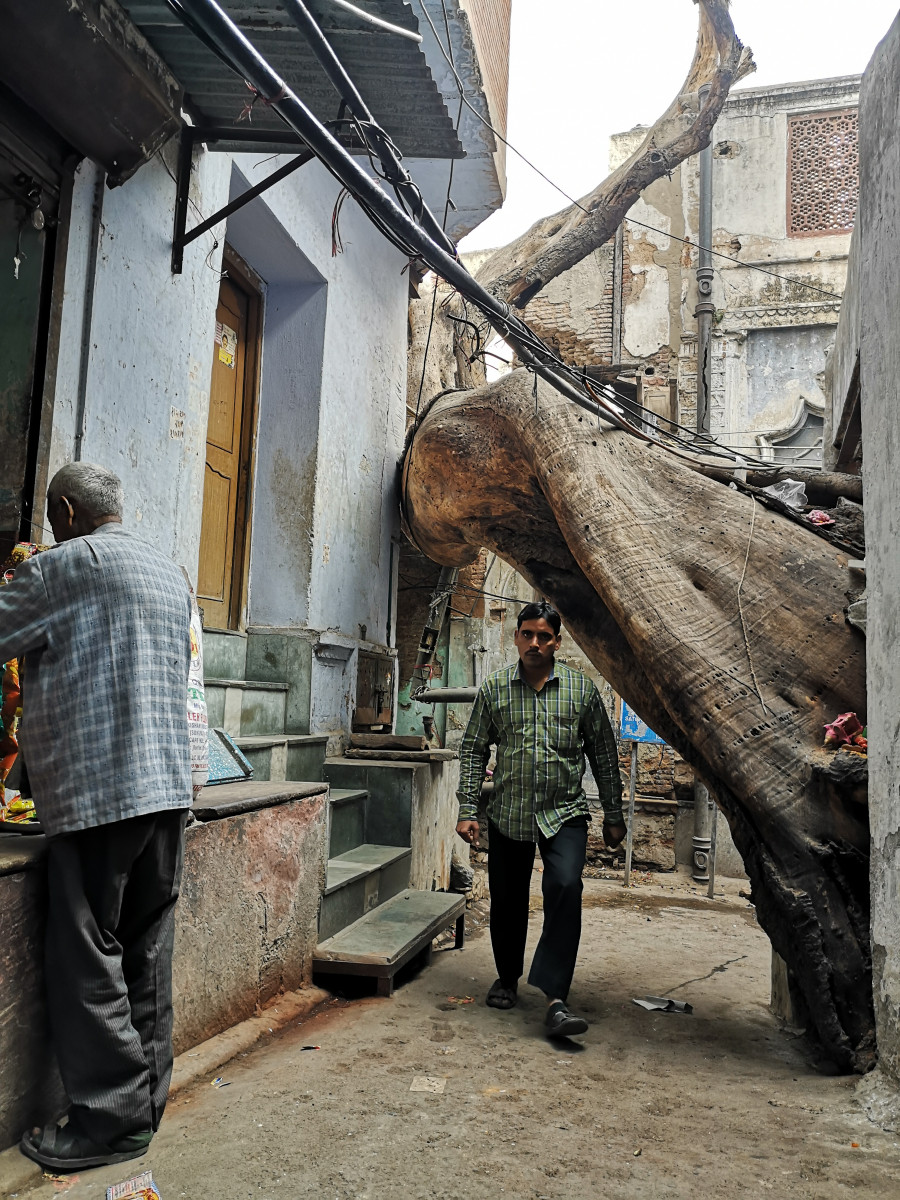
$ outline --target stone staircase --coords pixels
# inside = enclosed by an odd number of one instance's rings
[[[206,701],[210,726],[222,728],[231,736],[252,765],[256,781],[320,781],[329,737],[306,732],[292,696],[297,681],[289,677],[289,659],[281,669],[278,662],[265,662],[269,678],[248,678],[248,639],[245,635],[206,630],[204,634],[204,665]]]
[[[432,939],[455,922],[457,947],[463,945],[465,900],[461,895],[411,888],[413,810],[416,804],[412,776],[416,771],[407,764],[367,763],[364,780],[377,779],[376,787],[358,785],[360,764],[338,758],[326,759],[328,736],[304,732],[304,712],[308,715],[308,698],[299,693],[309,684],[295,674],[296,656],[272,654],[272,639],[266,640],[266,653],[257,652],[252,635],[204,632],[205,687],[209,724],[229,732],[255,770],[253,780],[228,786],[235,794],[233,804],[253,804],[252,794],[281,781],[326,782],[330,785],[328,804],[328,860],[312,969],[326,985],[335,975],[373,976],[380,995],[392,995],[394,975],[417,956],[430,961]]]
[[[367,788],[336,788],[332,782],[329,799],[329,854],[326,880],[319,920],[319,942],[312,960],[315,974],[326,986],[330,976],[354,975],[374,977],[379,995],[391,996],[395,974],[418,955],[424,964],[430,961],[432,938],[455,922],[457,948],[463,947],[465,898],[454,894],[410,888],[412,856],[409,836],[395,836],[396,844],[385,844],[384,834],[408,827],[408,814],[404,820],[402,789],[397,789],[396,806],[401,810],[385,821],[384,803]],[[358,765],[339,759],[328,759],[325,765],[325,778],[332,781]]]

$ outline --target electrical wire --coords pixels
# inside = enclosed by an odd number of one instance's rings
[[[606,385],[596,388],[589,383],[585,372],[566,364],[502,301],[492,297],[490,325],[512,345],[527,369],[542,377],[567,399],[616,427],[648,443],[691,461],[700,449],[707,457],[720,459],[732,466],[744,464],[735,453],[708,440],[701,445],[675,434],[676,423],[667,421],[669,429],[660,431],[658,418],[653,414],[653,423],[629,420],[610,396],[616,390]],[[412,260],[423,261],[423,253],[415,250],[371,207],[371,203],[351,189],[351,193],[367,216],[389,241]],[[168,4],[245,84],[258,96],[257,89],[245,81],[243,72],[217,44],[188,16],[180,0],[167,0]],[[456,290],[463,300],[467,298],[488,316],[486,293],[468,273],[463,276],[471,285],[456,283]],[[441,51],[461,85],[453,60],[445,51],[426,11],[425,15],[434,32]],[[323,157],[322,163],[343,187],[344,182],[338,169]],[[438,225],[423,203],[419,216],[425,216],[428,225]],[[646,411],[629,397],[626,412]],[[425,238],[439,250],[440,246],[426,228],[421,228]],[[422,224],[404,207],[404,214],[413,224]],[[461,86],[459,115],[466,100]],[[417,402],[417,420],[420,406],[422,381]],[[386,173],[390,169],[384,157],[380,156]],[[453,257],[459,260],[455,249],[450,242]],[[450,202],[449,185],[445,214]],[[766,464],[760,461],[759,466],[765,470]],[[537,405],[537,387],[535,383],[535,401]],[[445,24],[449,27],[445,8]],[[426,349],[430,341],[432,322]]]
[[[418,429],[420,409],[427,368],[427,363],[436,313],[438,287],[436,277],[433,289],[430,317],[423,356],[412,427],[413,432]],[[442,221],[442,227],[446,233],[446,225],[450,207],[455,161],[451,158],[449,167],[447,188]],[[404,481],[403,496],[403,509],[408,508],[409,471],[407,470]],[[452,45],[450,36],[449,21],[443,0],[442,4],[449,48],[452,56]],[[462,96],[459,104],[454,132],[458,133],[462,112]]]
[[[419,5],[438,42],[438,46],[450,66],[464,102],[473,114],[510,150],[523,162],[562,196],[586,215],[592,215],[592,211],[568,193],[504,137],[463,95],[464,83],[444,50],[423,0],[419,0]],[[773,271],[743,262],[737,258],[660,229],[626,215],[625,220],[648,230],[661,234],[690,247],[705,251],[715,256],[735,263],[747,269],[756,271],[785,281],[836,300],[842,300],[841,296],[810,284],[804,283]]]

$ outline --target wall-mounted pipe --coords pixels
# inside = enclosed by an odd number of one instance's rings
[[[462,687],[460,688],[436,688],[424,689],[412,695],[410,698],[420,703],[473,703],[479,691],[478,687]]]
[[[87,421],[87,397],[88,377],[92,346],[92,329],[95,291],[102,226],[102,216],[106,177],[105,171],[100,167],[96,166],[84,286],[79,369],[75,408],[75,428],[73,450],[73,461],[81,461]]]

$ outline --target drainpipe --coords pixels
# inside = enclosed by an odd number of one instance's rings
[[[73,461],[81,461],[83,452],[83,442],[86,430],[87,383],[91,350],[94,297],[97,272],[106,174],[100,167],[96,167],[88,253],[85,272],[78,385],[77,387],[73,455]]]
[[[710,143],[700,154],[699,173],[699,246],[696,276],[699,300],[694,312],[697,323],[697,388],[696,431],[699,436],[708,435],[710,428],[710,401],[711,367],[710,360],[712,321],[715,309],[712,299],[712,285],[713,275],[711,250],[712,230],[712,148]],[[710,88],[706,85],[700,89],[701,105],[705,103]]]
[[[696,429],[698,440],[710,434],[711,339],[714,305],[712,299],[712,285],[713,275],[711,250],[712,230],[712,143],[700,152],[699,175],[699,249],[696,276],[699,299],[694,313],[697,323],[697,376]],[[712,815],[708,791],[701,781],[694,779],[694,831],[692,841],[693,853],[692,874],[695,882],[710,883]],[[710,89],[706,84],[699,92],[701,106],[706,102]]]

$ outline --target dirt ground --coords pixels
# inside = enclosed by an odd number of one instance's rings
[[[683,1200],[700,1195],[801,1200],[897,1196],[900,1189],[900,1143],[868,1122],[854,1100],[855,1080],[822,1073],[801,1037],[782,1029],[768,1011],[770,950],[750,907],[731,880],[713,902],[682,877],[642,877],[627,891],[615,880],[586,880],[584,938],[570,1005],[593,1023],[585,1038],[554,1044],[541,1035],[542,996],[523,986],[519,1007],[505,1014],[482,1005],[493,974],[488,934],[480,929],[461,952],[445,950],[389,998],[340,999],[221,1070],[224,1089],[201,1083],[174,1100],[147,1157],[138,1163],[95,1171],[64,1183],[44,1182],[28,1195],[102,1199],[105,1187],[150,1167],[164,1200],[220,1198],[355,1200],[494,1200],[499,1196],[545,1200]],[[692,1016],[645,1012],[631,998],[665,992],[694,1005]],[[531,942],[539,933],[539,900],[535,898]]]

